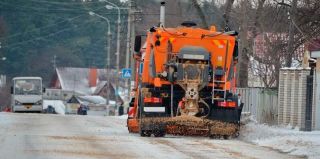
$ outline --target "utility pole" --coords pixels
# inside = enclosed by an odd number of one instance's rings
[[[56,63],[56,55],[54,55],[52,63],[53,63],[53,68],[55,72],[57,66]]]
[[[111,52],[110,49],[111,39],[110,24],[108,24],[108,29],[109,27],[107,35],[107,61],[106,67],[107,69],[106,68],[107,81],[107,85],[106,100],[106,104],[107,106],[105,107],[108,107],[110,99],[110,92],[109,90],[111,81],[110,83],[110,65],[111,67],[110,62],[110,56]]]
[[[294,50],[294,33],[295,28],[293,22],[294,19],[295,21],[295,17],[297,8],[297,0],[293,0],[291,4],[290,10],[288,15],[289,25],[288,46],[286,60],[286,67],[291,67],[293,54]]]
[[[136,29],[135,25],[137,21],[139,21],[142,19],[138,17],[140,16],[139,15],[142,11],[137,9],[137,5],[135,1],[136,0],[132,0],[130,1],[131,15],[131,28],[130,51],[130,61],[132,73],[131,79],[129,85],[129,91],[131,91],[131,80],[134,80],[136,75],[135,66],[136,65],[135,61],[133,57],[134,49],[134,44],[136,33],[135,34]]]
[[[131,31],[131,46],[130,50],[132,54],[131,55],[131,62],[130,60],[132,72],[132,78],[130,79],[135,79],[136,74],[135,67],[135,61],[133,57],[134,49],[134,45],[136,33],[135,34],[136,28],[135,26],[136,22],[137,22],[141,20],[141,17],[139,15],[142,11],[137,9],[137,5],[134,0],[132,0],[131,6],[132,10],[132,15],[131,13],[132,18]]]
[[[121,15],[120,8],[116,5],[110,2],[107,2],[110,4],[118,10],[117,31],[117,44],[116,61],[116,79],[115,77],[116,81],[115,82],[116,86],[115,91],[116,99],[116,103],[119,102],[119,79],[120,81],[119,77],[120,67],[119,68],[120,64],[120,33],[121,17],[120,17]],[[115,108],[118,109],[118,106]],[[107,5],[106,8],[108,9]]]
[[[128,68],[129,68],[130,63],[129,59],[130,61],[130,55],[131,51],[130,46],[131,36],[132,16],[131,18],[132,14],[132,0],[129,0],[128,15],[127,31],[126,46],[126,63],[125,67]],[[127,96],[130,97],[131,83],[131,79],[129,78],[130,79],[126,79],[125,84],[125,86],[128,91],[128,92]]]
[[[103,19],[107,22],[107,28],[106,45],[106,52],[107,56],[106,63],[106,70],[107,82],[106,103],[106,109],[108,112],[108,108],[110,96],[109,85],[110,87],[110,75],[112,75],[108,72],[110,72],[110,58],[111,50],[110,52],[111,44],[111,35],[110,24],[110,20],[107,18],[103,16],[98,14],[91,11],[87,13],[92,16],[96,16]],[[108,113],[107,114],[108,116]]]

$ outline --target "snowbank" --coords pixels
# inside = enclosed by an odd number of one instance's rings
[[[104,104],[106,103],[106,99],[100,96],[78,96],[78,98],[80,101],[81,102],[85,103],[100,104]]]
[[[268,126],[269,125],[258,124],[254,122],[250,122],[243,127],[240,133],[239,139],[256,144],[260,146],[270,147],[270,148],[294,155],[302,156],[306,156],[310,159],[320,159],[320,131],[316,131],[308,132],[299,131],[296,129],[292,129],[284,127]]]
[[[128,117],[128,115],[126,113],[125,115],[117,116],[114,117],[124,120],[125,118],[125,121]]]
[[[87,113],[87,115],[92,116],[106,116],[106,111],[100,111],[88,110]]]
[[[43,100],[43,109],[48,109],[46,108],[50,105],[54,107],[56,112],[56,113],[61,114],[63,114],[64,116],[65,112],[65,106],[63,102],[64,101],[58,100]]]

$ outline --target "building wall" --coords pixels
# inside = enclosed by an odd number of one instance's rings
[[[278,103],[279,103],[278,110],[279,114],[278,117],[278,124],[287,125],[300,128],[303,131],[306,127],[305,122],[306,124],[306,115],[307,81],[307,77],[310,73],[310,69],[281,69],[280,72],[279,86],[279,90]],[[315,117],[315,105],[313,105],[312,114],[313,118],[312,119],[312,124],[311,124],[313,131],[315,128],[315,122],[316,124]]]
[[[47,100],[59,100],[66,101],[70,99],[73,95],[79,95],[72,91],[68,91],[59,89],[46,89],[46,91],[43,95],[43,98]]]

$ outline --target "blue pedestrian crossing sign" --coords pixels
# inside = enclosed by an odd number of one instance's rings
[[[129,68],[125,68],[123,69],[122,70],[122,78],[131,78],[132,74],[132,70]]]

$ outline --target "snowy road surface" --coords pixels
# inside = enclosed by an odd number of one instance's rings
[[[0,113],[0,159],[75,159],[110,158],[114,159],[121,158],[157,158],[161,159],[166,158],[211,158],[232,159],[236,158],[253,159],[284,159],[288,158],[292,159],[300,157],[293,156],[273,150],[269,148],[261,147],[235,139],[227,140],[215,140],[202,137],[187,137],[167,136],[164,138],[143,138],[135,134],[129,134],[125,126],[126,119],[115,117],[87,116],[67,116],[57,115]]]

